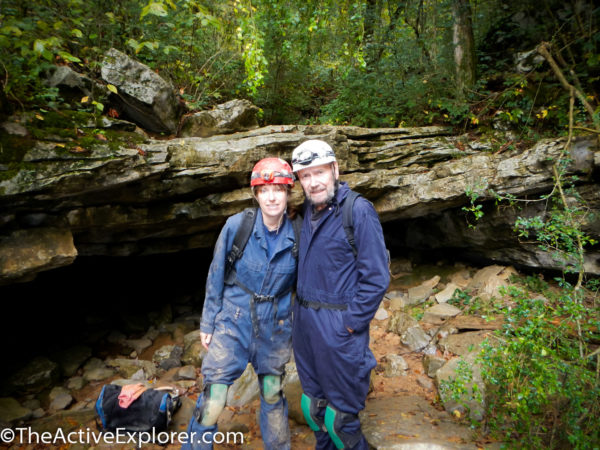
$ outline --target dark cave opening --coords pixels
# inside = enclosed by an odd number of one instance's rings
[[[153,319],[168,307],[174,320],[185,314],[201,314],[206,277],[212,257],[212,249],[195,249],[182,252],[144,256],[109,257],[105,256],[78,256],[71,265],[39,273],[32,281],[0,286],[0,296],[3,302],[4,313],[0,336],[5,344],[5,357],[11,367],[17,367],[36,356],[42,356],[76,344],[83,344],[93,346],[94,342],[111,331],[116,330],[129,335],[142,334],[152,325]],[[420,264],[444,260],[452,264],[456,262],[442,251],[422,252],[399,247],[392,247],[392,256],[412,260]]]
[[[174,321],[178,316],[201,313],[206,276],[212,255],[212,249],[201,249],[175,253],[124,257],[80,256],[71,265],[40,273],[33,281],[0,286],[0,296],[3,302],[3,319],[0,334],[4,346],[5,368],[17,369],[36,356],[45,356],[77,344],[83,344],[93,348],[112,330],[132,336],[143,333],[162,315],[171,315]]]

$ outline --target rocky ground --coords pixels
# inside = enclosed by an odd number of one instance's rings
[[[459,265],[413,266],[407,261],[393,261],[393,282],[371,326],[371,347],[379,364],[372,373],[372,388],[367,399],[367,407],[361,414],[364,432],[372,448],[443,448],[454,449],[497,448],[500,444],[483,440],[467,425],[465,414],[475,418],[482,412],[481,405],[470,404],[468,410],[440,394],[439,384],[453,374],[452,370],[459,358],[470,361],[477,346],[492,330],[500,327],[501,321],[496,318],[482,318],[473,311],[463,311],[447,303],[455,289],[459,288],[480,298],[480,306],[485,312],[485,303],[499,297],[498,287],[507,282],[514,269],[500,266],[480,268]],[[151,386],[169,385],[178,389],[182,402],[171,426],[171,431],[184,431],[191,416],[201,383],[199,370],[202,354],[198,339],[198,317],[193,314],[182,314],[176,319],[150,329],[143,335],[126,336],[115,330],[101,339],[104,345],[101,349],[78,345],[61,354],[37,359],[13,377],[4,397],[0,398],[0,424],[13,430],[30,427],[35,432],[65,433],[81,430],[98,434],[94,405],[103,384],[141,382]],[[249,368],[230,390],[227,406],[219,421],[221,431],[241,431],[244,436],[244,445],[217,445],[216,448],[263,448],[257,418],[259,404],[256,377]],[[299,405],[301,391],[293,362],[286,368],[285,391],[289,401],[293,449],[314,448],[314,436],[303,420]],[[86,448],[92,445],[68,442],[64,445],[18,444],[18,438],[9,443],[6,435],[2,433],[2,448]],[[131,448],[132,444],[118,445],[98,444],[95,448]],[[474,364],[474,381],[483,387]],[[170,449],[180,447],[172,443],[162,447]],[[144,445],[144,448],[162,448],[158,445]]]

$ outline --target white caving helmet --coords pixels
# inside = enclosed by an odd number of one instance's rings
[[[295,148],[292,155],[292,167],[294,172],[311,167],[336,162],[335,153],[329,144],[321,140],[312,139],[314,140],[307,140]]]

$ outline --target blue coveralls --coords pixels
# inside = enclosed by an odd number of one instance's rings
[[[206,292],[200,330],[213,335],[201,368],[204,386],[211,384],[224,384],[229,386],[240,377],[250,362],[258,376],[267,375],[283,376],[285,365],[291,357],[291,288],[295,282],[297,262],[292,252],[295,236],[290,220],[285,217],[279,231],[280,236],[270,258],[262,216],[258,209],[254,228],[241,257],[234,265],[238,280],[255,294],[277,296],[273,302],[251,302],[252,296],[236,284],[224,284],[226,258],[232,248],[234,237],[240,225],[243,213],[236,214],[228,219],[217,241],[206,284]],[[287,403],[283,394],[276,404],[267,403],[263,397],[261,388],[261,407],[259,420],[265,448],[277,450],[289,448],[289,435]],[[193,416],[188,429],[188,436],[194,431],[198,437],[204,433],[204,440],[209,440],[210,434],[217,431],[217,425],[204,427]],[[198,442],[194,445],[181,448],[212,449],[212,444]],[[196,408],[202,408],[204,393],[198,397]]]
[[[311,227],[312,208],[306,208],[300,241],[297,294],[299,301],[294,305],[293,347],[298,373],[305,394],[319,401],[318,416],[322,418],[327,404],[347,415],[340,430],[355,438],[355,449],[367,449],[368,445],[360,430],[358,412],[364,408],[369,386],[370,372],[376,365],[376,361],[369,347],[369,325],[389,285],[388,256],[379,219],[371,203],[359,196],[353,207],[354,232],[357,254],[355,258],[343,228],[341,204],[350,190],[345,183],[340,183],[336,195],[313,231]],[[336,449],[335,445],[327,431],[315,431],[318,449]],[[341,305],[340,309],[316,308],[300,305],[301,301]],[[346,327],[355,330],[351,334]]]

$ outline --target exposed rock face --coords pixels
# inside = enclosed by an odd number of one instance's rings
[[[91,95],[94,87],[93,81],[89,78],[75,71],[68,66],[56,66],[46,81],[46,84],[51,87],[57,87],[61,90],[61,94],[64,98],[79,101],[82,97]]]
[[[0,238],[0,273],[7,275],[7,281],[25,281],[27,277],[38,272],[51,269],[72,263],[77,255],[77,251],[73,244],[73,238],[69,229],[49,228],[36,228],[16,230],[7,235]]]
[[[34,263],[29,270],[2,262],[0,279],[9,280],[57,265],[70,263],[76,255],[129,255],[173,252],[194,248],[210,248],[227,217],[253,204],[248,184],[250,171],[257,160],[269,156],[278,156],[289,160],[294,147],[308,139],[324,139],[334,146],[343,174],[341,178],[374,203],[384,225],[389,246],[401,245],[418,249],[457,248],[469,254],[535,267],[557,267],[557,263],[533,244],[522,244],[517,240],[513,227],[515,216],[540,211],[529,205],[524,212],[485,206],[486,214],[475,229],[470,228],[461,207],[470,204],[465,192],[470,189],[480,193],[479,200],[493,204],[489,190],[521,197],[534,196],[550,190],[553,184],[552,163],[559,155],[565,143],[563,139],[541,141],[527,150],[498,154],[485,151],[485,144],[457,145],[458,137],[448,136],[448,130],[437,127],[402,129],[373,129],[327,126],[269,126],[254,130],[205,138],[195,137],[160,141],[150,140],[133,148],[115,148],[100,140],[84,154],[57,151],[53,143],[39,142],[23,155],[24,164],[11,176],[0,177],[0,256],[9,248],[27,245],[24,236],[59,232],[67,242],[72,234],[73,244],[37,268]],[[592,210],[598,210],[600,203],[598,148],[595,140],[581,138],[573,145],[571,172],[579,174],[581,180],[580,191]],[[591,273],[600,273],[600,253],[591,250],[588,254],[587,267]],[[597,240],[600,236],[600,219],[588,223],[587,230]],[[51,254],[56,244],[55,239],[38,239],[51,248],[37,250]],[[300,204],[303,198],[298,182],[292,197],[293,203]]]
[[[217,106],[212,110],[208,111],[202,111],[183,118],[179,137],[207,137],[219,134],[228,134],[241,131],[246,131],[258,128],[257,113],[259,108],[253,105],[247,100],[238,100],[236,99]]]
[[[102,64],[101,75],[103,80],[117,87],[118,94],[111,94],[111,100],[118,104],[119,108],[132,120],[147,130],[158,132],[176,133],[182,109],[173,87],[148,67],[130,58],[125,54],[113,48],[108,51]]]

